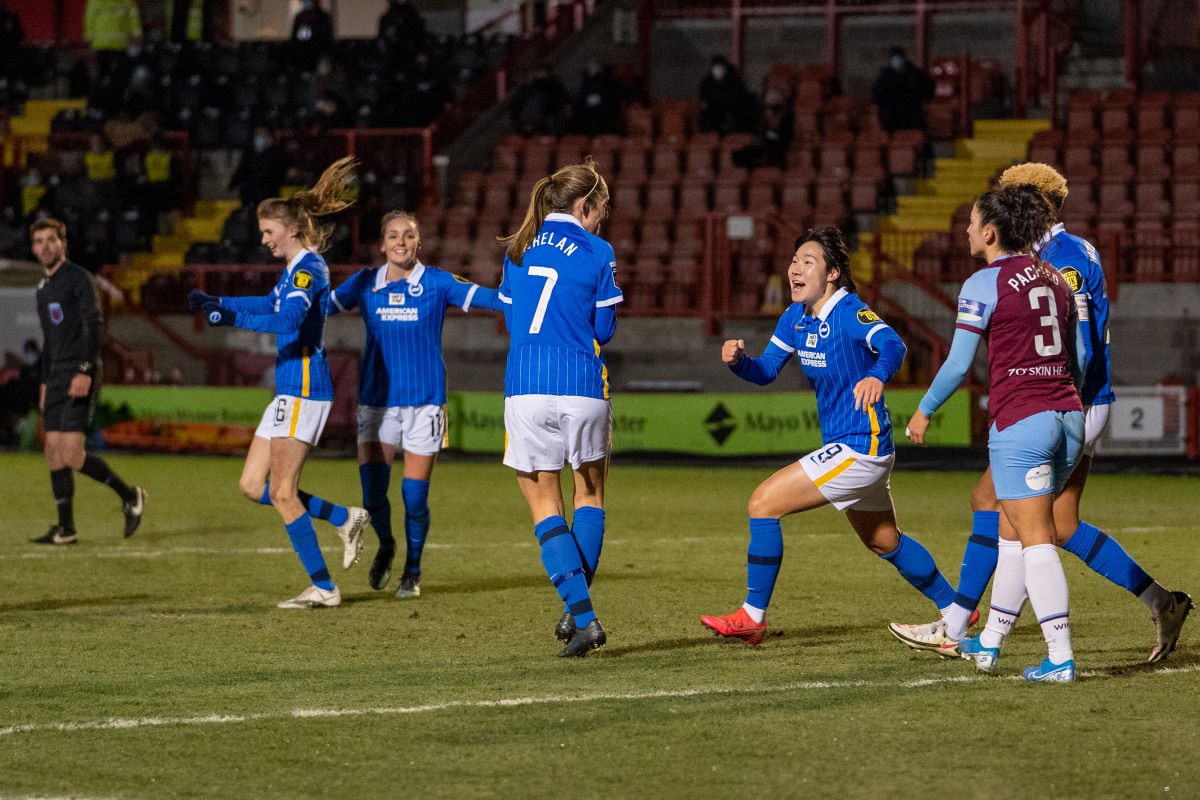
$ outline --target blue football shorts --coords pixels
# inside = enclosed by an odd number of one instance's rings
[[[989,430],[989,457],[996,494],[999,499],[1023,499],[1061,491],[1081,457],[1084,443],[1084,415],[1082,411],[1043,411],[1025,418],[1001,431],[993,423]]]

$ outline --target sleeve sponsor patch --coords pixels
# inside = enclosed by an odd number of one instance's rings
[[[1062,276],[1066,281],[1073,292],[1079,292],[1083,285],[1083,280],[1079,271],[1073,267],[1068,267],[1060,271]]]
[[[311,288],[313,284],[313,276],[311,272],[302,269],[297,271],[293,274],[292,283],[295,288],[302,290],[307,290]]]
[[[982,322],[985,313],[987,309],[987,305],[979,301],[959,297],[958,306],[957,322],[960,322],[969,324]]]
[[[1082,322],[1090,321],[1090,304],[1087,296],[1077,295],[1074,298],[1077,311],[1078,319]]]
[[[869,325],[882,322],[881,318],[872,310],[868,308],[863,308],[857,312],[857,318],[860,323],[865,325]]]
[[[453,279],[459,283],[469,285],[473,283],[471,280],[456,273],[452,273]]]

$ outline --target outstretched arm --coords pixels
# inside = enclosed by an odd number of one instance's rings
[[[217,299],[220,307],[237,312],[244,312],[250,314],[272,314],[274,307],[274,298],[270,295],[263,296],[231,297],[222,296]]]
[[[767,385],[773,382],[794,351],[775,337],[771,338],[759,358],[752,358],[745,355],[745,340],[729,340],[724,343],[722,350],[722,359],[734,373],[743,379],[758,385]]]
[[[311,301],[303,292],[294,292],[287,296],[277,313],[256,313],[245,311],[237,311],[234,325],[247,330],[279,334],[295,333],[308,311]]]

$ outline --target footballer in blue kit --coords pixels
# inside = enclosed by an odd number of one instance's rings
[[[1006,169],[997,186],[1030,186],[1044,194],[1054,210],[1054,222],[1036,244],[1037,257],[1057,269],[1072,292],[1079,325],[1079,341],[1083,355],[1083,382],[1079,393],[1085,412],[1082,455],[1053,504],[1056,544],[1081,559],[1088,567],[1140,599],[1149,611],[1156,630],[1156,639],[1147,661],[1158,662],[1171,653],[1193,604],[1186,592],[1168,590],[1152,578],[1110,535],[1080,517],[1080,503],[1097,445],[1107,425],[1110,408],[1116,397],[1112,388],[1109,335],[1109,298],[1099,254],[1092,244],[1072,234],[1058,220],[1068,194],[1067,180],[1049,164],[1023,163]],[[1002,519],[990,467],[972,492],[973,528],[964,553],[954,608],[947,616],[946,642],[940,643],[936,626],[913,626],[911,645],[923,650],[951,645],[965,636],[967,615],[974,611],[1000,560],[1014,548],[1011,536],[1000,539]]]
[[[421,242],[417,218],[395,210],[384,215],[381,226],[381,250],[387,258],[382,266],[359,271],[331,293],[331,313],[359,308],[367,334],[359,371],[358,457],[364,504],[380,542],[368,576],[371,587],[381,591],[389,583],[395,548],[388,495],[391,469],[398,448],[403,452],[402,494],[405,510],[406,561],[396,598],[405,599],[420,596],[421,558],[431,522],[428,499],[432,470],[446,437],[446,371],[441,347],[446,308],[503,310],[496,291],[418,261]]]
[[[276,198],[263,201],[257,210],[263,246],[288,263],[271,293],[262,297],[216,297],[195,289],[188,294],[189,309],[203,311],[209,324],[276,334],[276,396],[264,413],[248,453],[238,487],[250,500],[275,507],[312,584],[297,596],[278,604],[279,608],[300,609],[340,606],[341,596],[328,571],[311,521],[312,515],[334,524],[344,545],[343,568],[349,568],[358,557],[368,516],[363,508],[340,506],[298,490],[299,474],[310,448],[318,443],[334,396],[324,345],[324,329],[330,290],[329,270],[320,254],[332,229],[318,223],[316,218],[348,208],[351,203],[344,199],[347,184],[353,177],[356,162],[347,156],[327,168],[314,187],[288,199]]]
[[[530,507],[544,566],[565,607],[554,634],[565,643],[559,656],[580,658],[607,641],[593,607],[590,589],[599,562],[605,528],[604,487],[611,447],[611,416],[607,370],[600,350],[615,334],[615,306],[624,299],[614,279],[615,251],[595,232],[608,213],[608,186],[590,159],[584,163],[565,167],[535,183],[526,217],[517,232],[500,240],[508,246],[499,298],[506,306],[505,317],[510,336],[505,382],[505,464],[517,470],[518,484]],[[573,469],[573,521],[567,525],[559,475],[566,464]]]
[[[762,386],[771,383],[794,356],[816,393],[823,446],[768,478],[755,490],[748,504],[750,537],[747,560],[747,597],[743,606],[730,614],[701,617],[701,623],[717,634],[752,644],[762,643],[767,631],[765,616],[782,561],[783,545],[781,517],[830,504],[842,511],[869,550],[893,565],[901,575],[941,610],[951,605],[954,593],[925,546],[898,529],[889,485],[894,456],[891,425],[883,388],[899,368],[907,350],[899,336],[858,297],[850,272],[849,255],[840,231],[824,227],[799,237],[788,274],[792,303],[780,319],[761,357],[747,357],[743,340],[725,341],[721,359],[741,378]]]

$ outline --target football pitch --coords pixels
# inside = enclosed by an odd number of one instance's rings
[[[699,625],[698,614],[731,612],[745,597],[746,499],[769,469],[745,467],[649,467],[615,463],[609,485],[607,538],[593,595],[610,643],[583,660],[557,659],[553,628],[562,610],[541,566],[526,508],[510,471],[498,464],[447,460],[435,471],[421,598],[402,602],[365,584],[375,536],[352,571],[340,571],[340,544],[328,524],[316,524],[345,603],[339,609],[305,612],[273,607],[308,583],[274,512],[239,498],[237,459],[110,455],[114,468],[150,492],[145,522],[134,538],[121,540],[119,503],[111,491],[76,476],[77,546],[51,549],[25,543],[52,522],[53,504],[44,462],[34,455],[0,455],[0,798],[729,797],[1200,798],[1200,616],[1185,625],[1179,650],[1160,666],[1144,664],[1155,634],[1143,605],[1065,554],[1079,684],[1025,686],[1018,670],[1041,659],[1045,648],[1028,608],[1007,646],[996,677],[904,648],[886,632],[888,621],[931,621],[935,611],[886,564],[864,549],[841,516],[828,508],[786,519],[784,565],[768,619],[773,633],[760,648],[716,639]],[[1113,534],[1162,584],[1200,597],[1195,478],[1096,474],[1084,499],[1084,517]],[[902,528],[926,543],[954,583],[970,523],[968,498],[975,474],[896,472],[892,482]],[[359,497],[357,469],[351,460],[314,460],[304,469],[304,488],[342,503]],[[402,530],[399,486],[392,490],[396,530]]]

